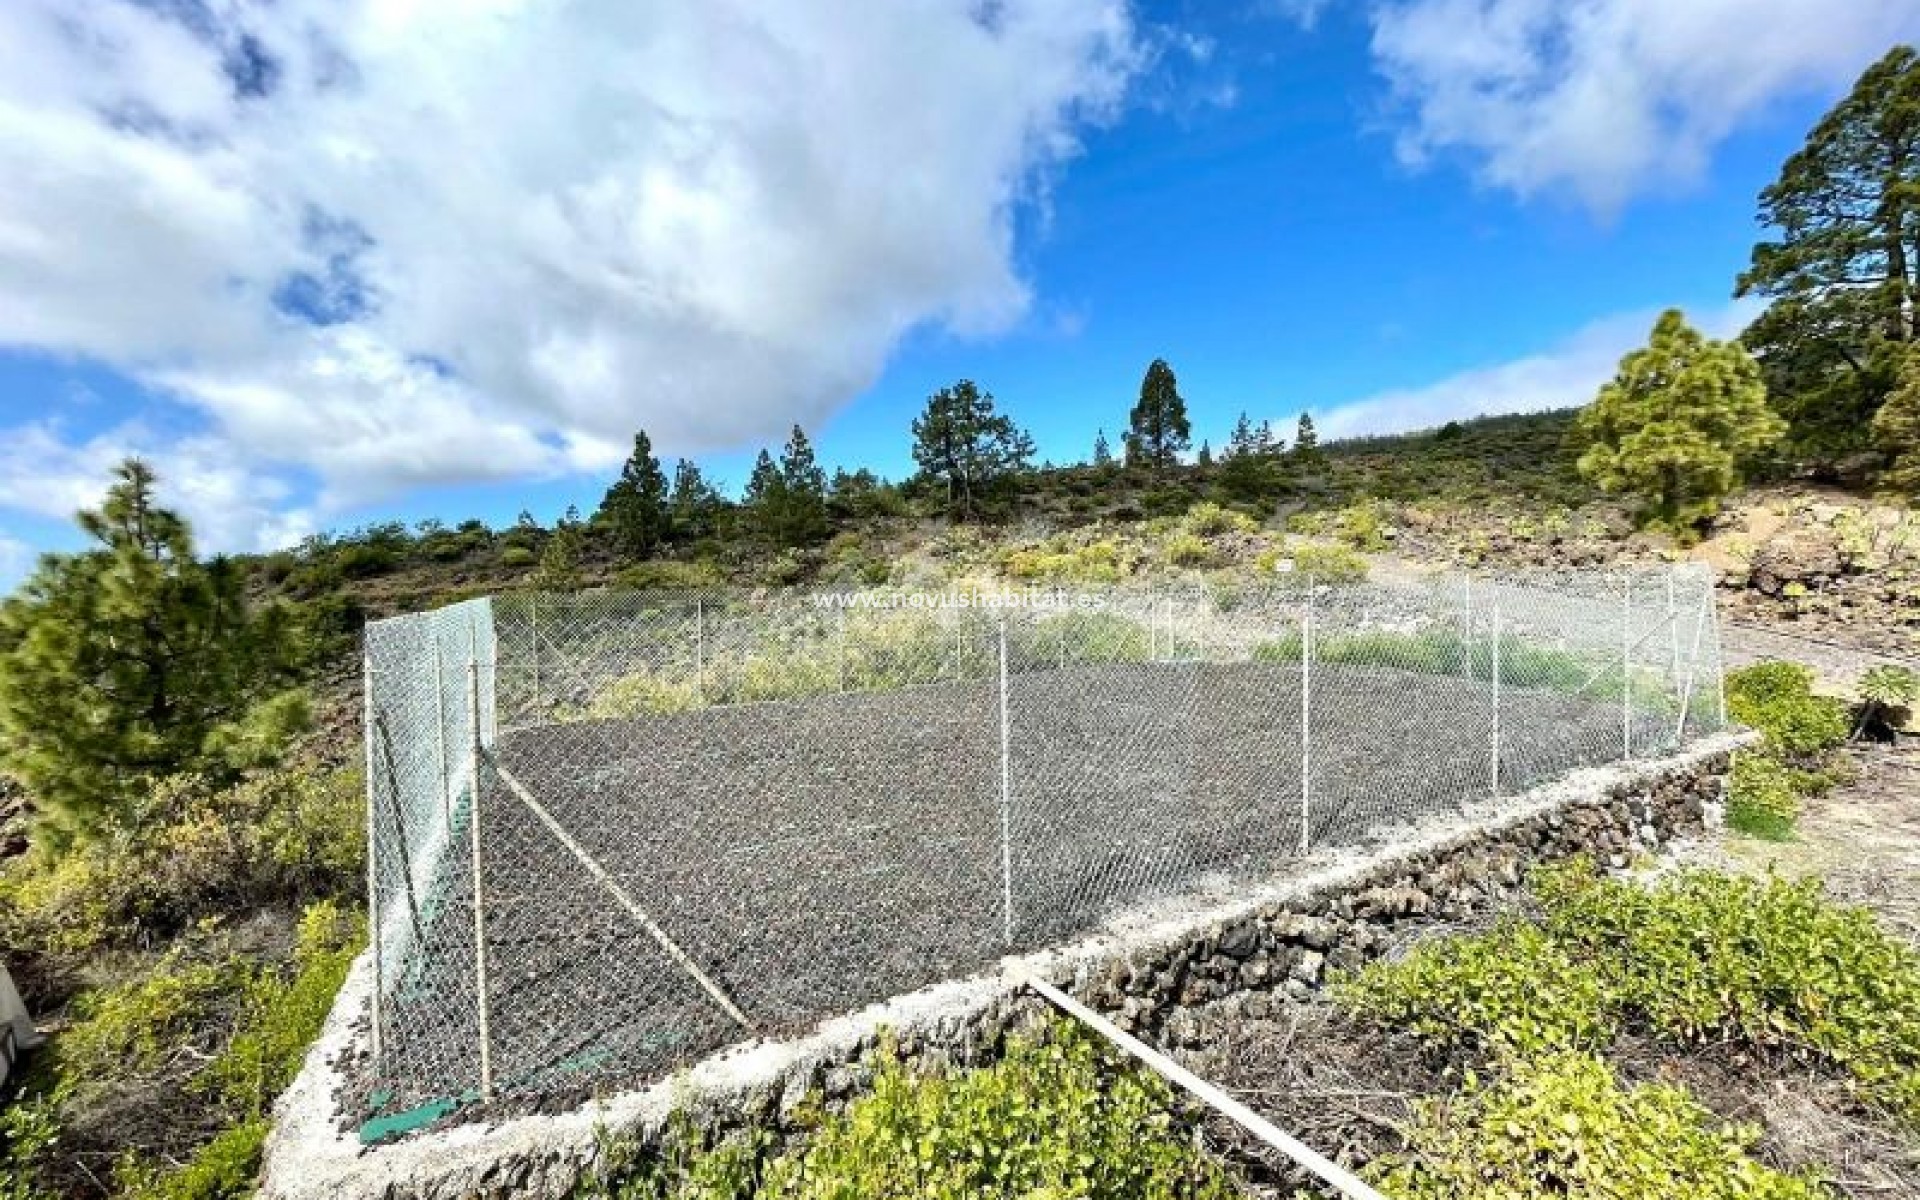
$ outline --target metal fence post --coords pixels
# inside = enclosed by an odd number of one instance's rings
[[[1311,772],[1311,677],[1314,592],[1310,575],[1306,587],[1306,601],[1301,620],[1301,721],[1300,726],[1301,748],[1300,809],[1299,852],[1304,857],[1309,851],[1311,837],[1310,814]]]
[[[369,934],[374,980],[370,1017],[371,1029],[371,1048],[375,1075],[380,1076],[384,1041],[383,1002],[384,998],[382,926],[383,920],[378,889],[378,843],[376,829],[376,780],[374,744],[373,699],[374,676],[369,643],[363,650],[363,736],[365,744],[367,868],[367,903]]]
[[[435,716],[435,741],[436,763],[440,785],[444,822],[450,843],[454,835],[451,770],[447,746],[446,707],[443,657],[438,628],[433,631],[433,657]]]
[[[1676,598],[1675,581],[1676,568],[1669,564],[1665,580],[1667,622],[1670,638],[1671,660],[1670,674],[1675,688],[1680,688],[1681,640],[1678,622],[1679,611]]]
[[[1011,860],[1010,760],[1010,718],[1006,616],[1002,612],[998,624],[999,699],[1000,733],[1000,815],[1002,848],[1003,937],[1009,948],[1013,942],[1013,910]]]
[[[1632,717],[1631,628],[1632,575],[1625,572],[1623,578],[1621,618],[1622,722],[1623,761],[1632,760]]]
[[[1501,786],[1501,701],[1502,617],[1499,600],[1499,592],[1496,586],[1493,593],[1490,616],[1490,677],[1492,702],[1491,725],[1491,795],[1498,799]]]
[[[469,839],[474,927],[476,943],[475,962],[481,1098],[489,1101],[493,1096],[492,1051],[482,840],[482,790],[481,775],[482,737],[477,632],[470,628],[470,649],[468,665],[469,763],[470,772]]]
[[[696,597],[696,628],[695,632],[696,684],[697,697],[701,703],[705,703],[704,682],[704,597]]]
[[[838,690],[843,693],[847,691],[847,610],[844,604],[838,608],[838,625],[837,629],[838,649]]]
[[[1727,700],[1725,683],[1726,669],[1718,608],[1712,586],[1703,589],[1703,601],[1711,616],[1711,629],[1714,676],[1715,677],[1717,730],[1724,730],[1728,723]]]
[[[539,637],[538,608],[538,593],[534,593],[529,597],[530,615],[531,653],[531,678],[534,715],[537,719],[541,704],[540,646]]]

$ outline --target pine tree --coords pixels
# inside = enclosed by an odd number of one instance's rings
[[[829,529],[827,506],[827,476],[817,463],[814,452],[803,430],[796,424],[783,451],[780,466],[787,506],[785,545],[806,545],[825,538]]]
[[[156,475],[138,459],[122,463],[100,508],[80,513],[77,521],[96,546],[82,553],[46,556],[26,583],[0,606],[0,764],[20,778],[42,809],[53,842],[64,842],[126,817],[142,786],[157,776],[194,771],[216,779],[275,754],[305,718],[304,700],[295,689],[304,648],[284,608],[255,608],[246,601],[244,572],[225,558],[199,561],[187,522],[155,502]]]
[[[635,557],[645,557],[668,538],[671,529],[668,482],[658,459],[653,455],[649,436],[642,430],[635,435],[633,450],[623,467],[620,477],[606,493],[594,520],[611,528],[622,550]]]
[[[801,429],[796,425],[777,463],[765,449],[760,453],[748,482],[744,499],[752,529],[762,540],[779,547],[797,547],[812,544],[825,536],[829,527],[826,498],[826,475],[816,462],[810,443]]]
[[[544,544],[534,578],[535,586],[548,591],[576,591],[581,586],[580,559],[584,544],[584,528],[577,508],[569,506]]]
[[[1238,417],[1222,457],[1216,480],[1220,492],[1230,500],[1247,503],[1258,502],[1279,489],[1281,478],[1279,459],[1280,447],[1273,437],[1270,424],[1264,420],[1257,426],[1252,424],[1244,410]]]
[[[726,502],[717,488],[707,481],[699,467],[690,460],[681,459],[676,462],[669,506],[669,526],[672,537],[680,541],[692,541],[713,536]]]
[[[1179,395],[1175,373],[1164,360],[1154,359],[1142,380],[1139,399],[1130,413],[1126,447],[1128,466],[1144,465],[1156,472],[1176,466],[1180,453],[1190,446],[1190,425],[1184,399]]]
[[[1097,431],[1093,447],[1092,460],[1092,465],[1097,468],[1104,468],[1112,466],[1114,460],[1110,445],[1103,427]]]
[[[1776,443],[1786,427],[1768,406],[1759,367],[1739,344],[1709,340],[1688,325],[1679,310],[1667,310],[1655,324],[1648,346],[1624,356],[1617,375],[1576,419],[1574,435],[1582,449],[1578,471],[1605,490],[1633,495],[1642,501],[1642,519],[1678,533],[1690,532],[1717,511],[1721,500],[1737,483],[1741,464]]]
[[[1304,465],[1318,464],[1322,459],[1316,429],[1310,414],[1303,411],[1299,416],[1293,450],[1294,457]]]
[[[1881,477],[1882,484],[1894,491],[1912,498],[1920,498],[1920,349],[1907,353],[1900,371],[1898,384],[1875,416],[1872,427],[1875,445],[1888,455],[1888,465]]]
[[[1738,280],[1735,294],[1765,296],[1773,302],[1741,337],[1759,360],[1774,404],[1790,419],[1795,448],[1813,457],[1828,457],[1865,445],[1876,409],[1895,387],[1905,348],[1920,342],[1920,53],[1903,44],[1866,70],[1850,93],[1822,118],[1759,198],[1759,218],[1777,237],[1754,246],[1750,267]]]
[[[993,395],[981,391],[971,380],[962,380],[929,396],[926,408],[911,426],[915,441],[912,452],[924,480],[944,488],[948,514],[961,522],[979,517],[985,509],[1007,500],[1013,483],[1033,453],[1032,439],[996,410]]]
[[[1213,466],[1213,455],[1208,442],[1204,438],[1196,454],[1196,464],[1200,467],[1204,468]]]

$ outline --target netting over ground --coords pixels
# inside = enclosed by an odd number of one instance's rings
[[[1537,784],[1577,767],[1662,753],[1724,724],[1717,622],[1704,570],[1517,580],[1442,576],[1418,584],[1326,586],[1288,577],[1256,588],[993,598],[856,594],[512,594],[370,625],[367,638],[370,873],[377,978],[374,1029],[377,1105],[390,1110],[470,1094],[534,1094],[645,1080],[749,1035],[798,1033],[825,1018],[1089,929],[1122,908],[1284,873],[1291,859]]]

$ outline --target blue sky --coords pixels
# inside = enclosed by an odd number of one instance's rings
[[[965,376],[990,389],[1055,462],[1085,458],[1098,426],[1116,438],[1148,360],[1174,364],[1200,436],[1219,442],[1240,410],[1289,428],[1304,408],[1331,433],[1422,427],[1456,416],[1581,402],[1669,304],[1725,336],[1753,314],[1730,295],[1755,236],[1754,195],[1861,68],[1920,29],[1920,10],[1895,0],[1586,0],[1255,0],[1246,4],[919,0],[794,10],[714,0],[634,6],[608,1],[228,4],[204,0],[23,0],[0,16],[0,405],[0,589],[18,580],[36,550],[73,546],[68,513],[96,497],[113,460],[144,453],[213,548],[259,549],[374,519],[551,517],[573,502],[590,511],[639,426],[737,488],[755,451],[803,422],[827,463],[906,473],[909,421],[931,390]]]

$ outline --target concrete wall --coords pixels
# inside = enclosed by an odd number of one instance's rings
[[[1717,735],[1665,759],[1586,770],[1533,792],[1421,827],[1396,831],[1374,848],[1319,855],[1268,885],[1170,902],[1117,918],[1098,934],[1063,948],[1020,958],[1018,967],[1052,980],[1149,1040],[1177,1048],[1198,1034],[1197,1009],[1229,1002],[1256,1016],[1280,993],[1306,995],[1333,969],[1356,966],[1383,952],[1399,924],[1483,913],[1510,901],[1530,864],[1586,852],[1612,868],[1716,824],[1729,756],[1747,735]],[[298,1080],[280,1101],[261,1194],[273,1200],[452,1200],[456,1197],[561,1197],[598,1165],[610,1135],[645,1145],[658,1140],[676,1109],[708,1132],[754,1123],[785,1132],[799,1103],[812,1093],[838,1104],[859,1092],[869,1077],[861,1060],[886,1029],[902,1054],[934,1066],[967,1065],[990,1057],[1009,1030],[1042,1019],[1047,1010],[1013,983],[1011,970],[943,983],[825,1023],[808,1038],[724,1050],[669,1081],[606,1098],[571,1112],[468,1121],[370,1149],[361,1147],[334,1105],[339,1080],[332,1067],[363,1033],[371,970],[362,957]]]

